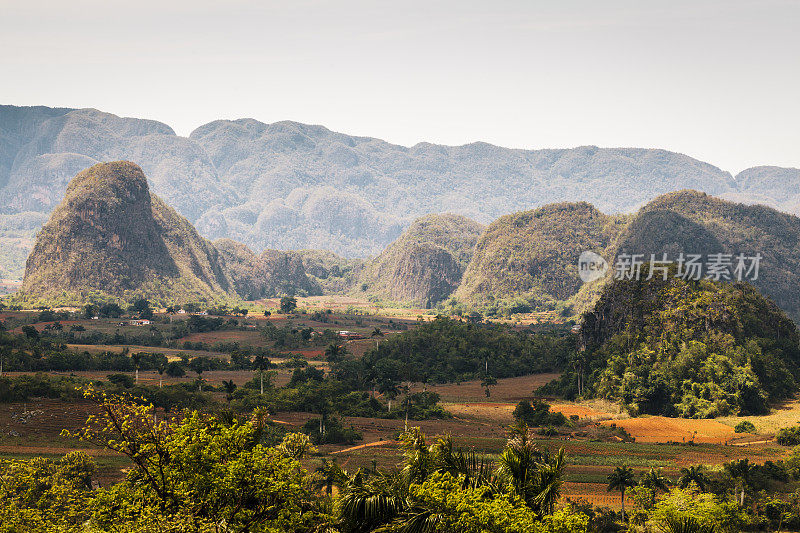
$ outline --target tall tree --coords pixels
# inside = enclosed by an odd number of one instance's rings
[[[723,465],[725,472],[734,480],[734,490],[737,494],[737,500],[740,506],[744,505],[745,492],[747,487],[750,483],[750,479],[756,465],[751,464],[747,458],[732,461]]]
[[[263,375],[264,369],[269,366],[269,360],[264,356],[259,354],[254,357],[253,364],[254,368],[258,371],[259,375],[260,385],[260,394],[263,395],[264,393],[264,384]]]
[[[293,312],[297,307],[297,300],[295,297],[286,295],[282,297],[280,301],[280,309],[281,313],[285,314],[289,314]]]
[[[669,479],[664,476],[662,469],[656,469],[651,467],[649,471],[644,474],[640,479],[639,484],[652,492],[652,499],[651,504],[654,504],[656,496],[659,491],[667,492],[671,483]]]
[[[142,359],[142,355],[139,351],[130,355],[133,362],[135,370],[135,384],[138,384],[139,375],[139,371]]]
[[[233,398],[233,393],[237,387],[231,378],[230,380],[222,382],[226,395],[226,399],[228,404],[230,405],[230,403]]]
[[[693,481],[701,491],[705,491],[710,480],[704,471],[704,467],[701,465],[696,466],[692,465],[692,466],[680,468],[680,476],[678,480],[678,486],[681,488],[687,488]]]
[[[379,346],[379,338],[382,338],[384,335],[380,328],[376,326],[370,334],[371,338],[375,339],[376,346],[376,350]]]
[[[191,360],[190,365],[191,369],[196,372],[197,376],[199,391],[202,392],[202,375],[210,366],[208,358],[204,357],[198,357]]]
[[[343,345],[336,343],[332,343],[325,349],[325,356],[327,361],[332,365],[334,365],[338,363],[344,358],[347,353],[347,349]]]
[[[625,509],[625,494],[628,489],[636,486],[634,473],[632,469],[626,466],[616,467],[614,471],[608,476],[608,491],[619,491],[621,494],[621,503],[623,520],[626,520]]]

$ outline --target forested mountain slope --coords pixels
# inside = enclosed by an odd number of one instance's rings
[[[800,338],[795,324],[772,302],[763,297],[750,284],[684,280],[671,276],[666,279],[656,276],[651,279],[618,280],[606,286],[595,308],[584,316],[580,334],[582,347],[560,382],[548,387],[570,396],[602,397],[620,401],[635,412],[701,418],[732,414],[764,414],[773,404],[796,394],[800,372]]]
[[[608,216],[587,204],[558,204],[502,217],[489,226],[478,242],[475,255],[454,295],[461,302],[490,309],[527,305],[533,308],[553,308],[558,301],[572,304],[574,312],[581,312],[590,309],[602,285],[612,277],[616,258],[624,254],[640,254],[644,262],[652,257],[676,262],[682,254],[699,254],[704,266],[713,259],[713,254],[724,254],[728,262],[728,279],[736,279],[734,271],[740,254],[748,258],[746,267],[751,268],[750,258],[760,255],[759,267],[746,277],[759,291],[773,300],[795,320],[800,319],[800,218],[764,206],[740,204],[719,199],[697,191],[680,191],[660,196],[631,216]],[[584,250],[597,252],[608,261],[610,268],[606,279],[584,285],[578,275],[578,258]]]

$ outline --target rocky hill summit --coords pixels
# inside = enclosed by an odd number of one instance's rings
[[[406,232],[377,257],[367,264],[362,279],[361,290],[373,297],[430,307],[450,295],[460,282],[467,265],[472,257],[477,240],[484,227],[480,224],[461,215],[445,214],[427,216],[416,220]]]
[[[159,302],[195,300],[212,301],[235,297],[234,287],[216,248],[198,234],[191,224],[150,191],[147,179],[139,165],[123,161],[95,165],[77,175],[69,184],[64,198],[54,211],[38,235],[32,252],[27,261],[21,296],[29,301],[44,300],[65,304],[85,302],[90,295],[129,298],[140,296]]]

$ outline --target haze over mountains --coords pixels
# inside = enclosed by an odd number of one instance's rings
[[[150,182],[151,190],[195,225],[200,234],[210,239],[229,238],[247,245],[258,253],[265,249],[326,249],[351,258],[378,254],[420,215],[448,212],[463,215],[485,225],[502,215],[560,201],[588,201],[605,213],[631,212],[662,193],[689,188],[744,202],[761,202],[792,213],[800,211],[800,170],[771,167],[749,169],[736,176],[688,156],[662,150],[583,147],[570,149],[518,150],[477,143],[456,147],[420,143],[412,147],[397,146],[378,139],[334,133],[324,127],[288,122],[266,124],[250,119],[212,122],[196,129],[188,138],[177,136],[170,127],[157,121],[123,118],[91,109],[0,106],[0,273],[0,277],[20,277],[23,261],[33,244],[32,237],[64,195],[68,181],[80,171],[98,162],[123,159],[139,163]]]

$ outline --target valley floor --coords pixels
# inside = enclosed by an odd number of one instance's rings
[[[566,448],[568,465],[564,496],[574,501],[586,500],[596,505],[619,507],[619,496],[607,492],[607,475],[617,466],[631,466],[638,474],[653,467],[663,468],[665,476],[676,477],[681,467],[702,464],[717,470],[723,463],[742,458],[758,463],[780,459],[788,450],[773,443],[773,433],[736,435],[731,427],[740,419],[694,420],[653,417],[628,418],[616,405],[600,402],[570,403],[555,402],[550,407],[569,416],[578,415],[575,431],[554,437],[536,436],[538,445],[547,449]],[[514,420],[511,414],[518,399],[530,398],[534,389],[557,376],[552,373],[499,380],[488,399],[478,381],[427,387],[441,394],[444,408],[454,417],[441,420],[410,421],[408,425],[419,426],[431,439],[439,435],[451,434],[457,446],[475,449],[487,457],[495,457],[505,444],[508,425]],[[88,403],[41,399],[33,402],[0,404],[0,458],[56,457],[74,449],[82,449],[94,457],[100,467],[100,483],[107,483],[120,478],[127,463],[122,457],[60,436],[62,429],[76,430],[95,409]],[[323,458],[335,459],[342,467],[350,471],[375,464],[379,467],[391,468],[399,462],[400,452],[396,438],[403,429],[405,420],[353,417],[345,417],[344,422],[362,433],[364,439],[352,445],[325,445],[320,447],[320,455],[309,460],[308,467],[313,470]],[[203,375],[209,384],[216,385],[230,378],[241,385],[252,378],[251,371],[212,371]],[[800,403],[792,402],[764,417],[761,427],[769,427],[776,420],[800,419]],[[272,416],[273,421],[290,429],[298,429],[315,414],[296,412],[278,412]],[[627,442],[603,432],[602,428],[612,424],[624,428],[636,441]],[[140,372],[140,381],[156,384],[159,376],[152,372]],[[289,379],[285,372],[280,372],[276,381],[280,384]],[[90,378],[100,378],[102,373],[75,373]],[[167,383],[190,378],[164,378]]]

